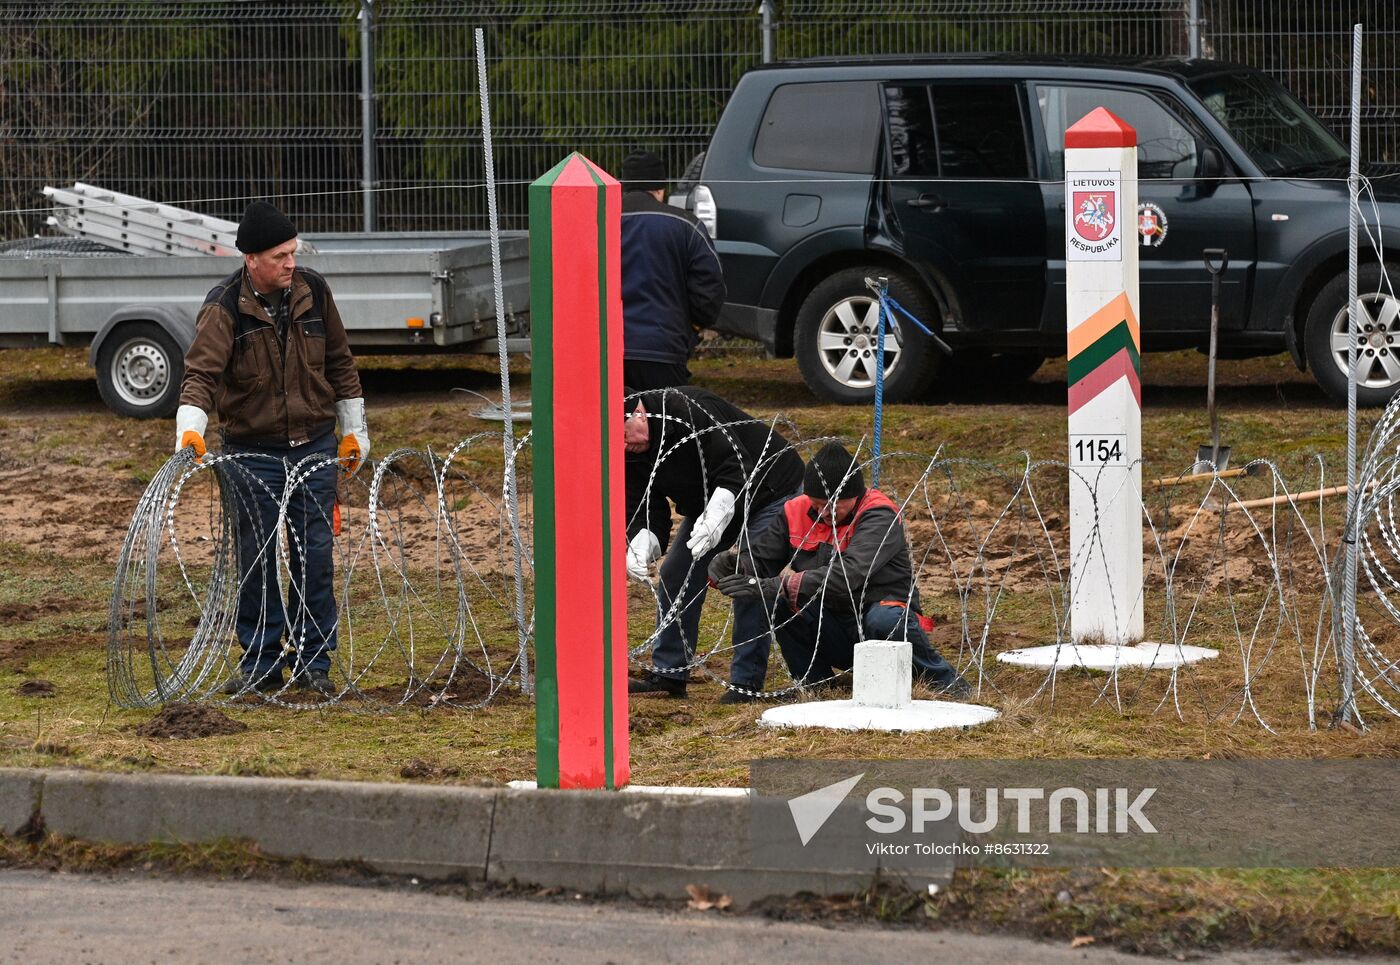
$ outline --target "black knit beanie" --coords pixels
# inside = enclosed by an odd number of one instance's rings
[[[259,253],[275,247],[296,237],[298,232],[289,218],[269,202],[259,200],[249,204],[240,222],[236,237],[236,247],[246,254]]]
[[[623,160],[621,181],[625,190],[657,190],[664,189],[666,178],[666,170],[664,160],[654,152],[645,151],[631,153]]]
[[[808,497],[816,499],[842,499],[861,496],[866,490],[863,474],[850,453],[837,442],[828,442],[812,458],[805,469],[803,491]]]

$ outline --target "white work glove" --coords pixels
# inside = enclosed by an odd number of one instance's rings
[[[687,545],[693,557],[699,558],[718,546],[720,538],[734,516],[736,498],[734,493],[724,488],[717,488],[712,494],[700,516],[695,519]]]
[[[657,536],[648,529],[643,529],[634,536],[629,544],[626,555],[626,567],[629,577],[642,582],[649,582],[649,565],[660,557],[660,544]]]
[[[204,456],[207,450],[204,438],[208,422],[208,416],[201,408],[191,405],[179,405],[176,415],[176,431],[177,443],[175,449],[177,453],[188,447],[193,447],[197,459]]]
[[[364,398],[342,399],[336,403],[337,416],[341,434],[338,454],[343,470],[352,476],[357,472],[370,452],[370,441],[366,430]]]

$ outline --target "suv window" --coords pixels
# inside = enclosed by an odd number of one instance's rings
[[[1064,135],[1066,128],[1096,108],[1102,106],[1135,128],[1138,142],[1138,177],[1144,179],[1181,179],[1194,177],[1197,170],[1198,147],[1195,135],[1180,119],[1156,100],[1141,92],[1110,88],[1046,85],[1036,85],[1037,100],[1045,130],[1051,177],[1057,179],[1064,176]]]
[[[1348,153],[1332,134],[1287,90],[1267,77],[1254,74],[1232,74],[1207,77],[1192,83],[1192,87],[1210,111],[1230,132],[1261,168],[1270,174],[1297,173],[1329,168],[1346,162]]]
[[[1024,126],[1016,87],[1005,85],[888,85],[885,90],[890,142],[891,169],[894,176],[937,178],[1025,178],[1029,172]]]
[[[763,116],[754,148],[754,162],[762,166],[817,171],[862,174],[873,173],[880,118],[877,88],[875,82],[835,82],[781,85],[774,90]]]

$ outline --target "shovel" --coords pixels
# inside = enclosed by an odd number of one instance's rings
[[[1230,446],[1220,446],[1220,439],[1215,397],[1216,363],[1219,321],[1220,287],[1221,276],[1228,265],[1228,252],[1223,249],[1204,249],[1203,254],[1204,264],[1211,277],[1211,303],[1207,403],[1210,424],[1211,442],[1198,448],[1196,466],[1205,466],[1217,473],[1226,470],[1230,457]]]

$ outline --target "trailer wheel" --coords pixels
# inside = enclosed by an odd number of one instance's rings
[[[164,418],[173,415],[177,407],[181,382],[184,374],[183,353],[173,337],[155,323],[140,321],[126,323],[110,333],[99,349],[96,370],[99,391],[106,404],[119,415],[135,418]]]

